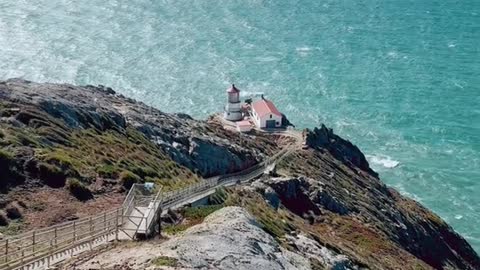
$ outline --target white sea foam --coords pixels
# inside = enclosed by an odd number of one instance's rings
[[[312,50],[312,48],[308,47],[297,47],[296,50],[298,52],[308,52]]]
[[[383,155],[377,155],[379,156],[373,155],[366,155],[366,156],[369,161],[370,162],[376,165],[380,165],[386,168],[390,168],[389,169],[397,167],[400,163],[401,162],[392,159],[391,157]]]
[[[312,48],[308,47],[297,47],[296,50],[299,55],[303,57],[305,57],[309,55],[312,50]]]
[[[263,57],[256,57],[255,59],[260,62],[272,62],[280,60],[277,57],[273,56],[265,56]]]

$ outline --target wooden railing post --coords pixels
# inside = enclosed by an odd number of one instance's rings
[[[89,219],[90,235],[90,237],[93,237],[94,234],[93,231],[93,220],[91,216]],[[92,246],[93,242],[93,238],[92,238],[90,242],[89,240],[90,250],[94,249],[93,248]]]
[[[35,253],[36,237],[36,231],[33,231],[32,234],[32,249],[33,253]]]
[[[119,223],[118,225],[119,219],[119,212],[117,208],[116,212],[115,227],[115,240],[117,241],[119,240],[118,235],[119,237]],[[123,212],[123,206],[122,208],[122,214]]]
[[[106,234],[106,242],[108,243],[109,233],[110,225],[109,227],[110,220],[107,225],[107,214],[108,213],[104,212],[104,231]]]
[[[58,237],[57,231],[57,227],[55,227],[54,232],[54,238],[55,246],[56,248],[58,243],[57,240],[57,235]]]
[[[47,257],[47,268],[51,267],[50,266],[50,258],[52,257],[53,253],[53,246],[52,242],[54,241],[50,240],[49,242],[50,244],[49,251]]]
[[[124,223],[124,219],[125,211],[124,207],[122,207],[121,216],[121,222],[122,226]]]
[[[73,224],[73,243],[77,242],[76,241],[76,221],[74,221]]]
[[[104,228],[103,228],[105,232],[107,229],[107,214],[108,213],[104,212],[104,217],[103,215],[104,219],[104,223],[103,221],[104,225]]]
[[[8,261],[8,255],[9,241],[10,240],[6,239],[5,244],[5,263],[9,262]]]

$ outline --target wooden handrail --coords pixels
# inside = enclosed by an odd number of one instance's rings
[[[83,218],[32,231],[9,237],[0,241],[0,251],[4,254],[0,254],[0,269],[7,267],[12,269],[64,251],[85,243],[90,243],[100,237],[114,233],[118,240],[118,232],[124,224],[125,218],[131,219],[130,213],[135,205],[148,202],[154,204],[143,216],[138,226],[145,220],[145,233],[148,234],[155,223],[157,212],[165,206],[172,207],[183,203],[195,197],[209,192],[221,186],[228,186],[238,182],[244,182],[261,175],[266,168],[292,151],[291,145],[286,147],[268,159],[260,163],[239,172],[208,178],[179,190],[163,192],[161,187],[155,196],[145,195],[145,190],[142,191],[143,185],[139,184],[132,185],[121,207],[109,211],[105,211],[98,215]],[[134,231],[131,229],[123,228],[124,231]],[[139,229],[137,226],[134,236],[138,233]],[[141,194],[136,194],[137,190]]]

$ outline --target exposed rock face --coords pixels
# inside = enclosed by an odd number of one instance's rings
[[[320,153],[314,150],[309,150],[290,158],[280,165],[281,169],[296,173],[300,172],[306,176],[275,178],[267,178],[260,180],[263,184],[274,189],[284,206],[298,215],[305,215],[319,227],[327,227],[335,232],[336,236],[342,239],[332,240],[331,244],[343,249],[342,245],[348,243],[361,244],[365,242],[371,243],[368,248],[362,247],[360,257],[367,258],[379,251],[379,247],[390,256],[399,258],[400,250],[405,250],[437,269],[453,268],[460,269],[480,269],[480,259],[471,246],[448,225],[437,216],[411,199],[402,197],[398,192],[387,187],[374,176],[343,166],[338,166],[338,160],[330,159],[331,153]],[[331,240],[328,236],[321,235],[327,243]],[[385,262],[380,262],[383,268]]]
[[[292,236],[288,235],[286,238],[289,244],[295,247],[302,256],[308,258],[312,261],[319,261],[321,265],[328,269],[340,270],[341,269],[359,269],[361,268],[349,260],[347,256],[335,253],[335,252],[321,245],[313,239],[309,238],[304,235],[300,235]]]
[[[269,202],[274,202],[273,206],[278,204],[279,202],[297,215],[302,216],[314,214],[315,215],[320,215],[323,209],[342,215],[346,215],[352,211],[357,211],[354,209],[348,209],[348,206],[343,204],[341,200],[327,190],[324,183],[302,176],[298,177],[282,177],[264,178],[251,185],[263,194]]]
[[[306,259],[281,248],[276,240],[260,228],[251,215],[241,208],[235,207],[229,207],[219,210],[206,218],[203,223],[187,230],[183,236],[172,239],[162,245],[160,253],[167,256],[177,258],[182,266],[189,268],[241,269],[309,269],[309,263]]]
[[[41,84],[18,79],[12,79],[0,82],[0,208],[11,201],[27,201],[29,209],[25,218],[26,230],[31,226],[46,226],[66,218],[64,213],[69,213],[69,218],[77,218],[77,210],[87,215],[91,210],[85,207],[77,208],[75,197],[69,196],[73,201],[63,205],[69,210],[50,207],[66,195],[75,195],[75,189],[64,188],[70,178],[78,179],[85,191],[94,195],[87,198],[94,202],[103,195],[119,197],[126,181],[150,181],[173,187],[195,182],[200,178],[235,172],[251,166],[262,160],[277,148],[276,142],[263,137],[240,135],[223,129],[219,123],[212,120],[204,121],[195,120],[186,114],[168,114],[118,94],[110,88],[99,86],[75,86],[63,84]],[[28,194],[38,192],[42,188],[52,188],[56,191],[64,190],[68,194],[59,194],[57,199]],[[105,210],[116,205],[101,204],[97,207]],[[42,214],[43,209],[55,211],[59,213]],[[45,218],[45,222],[38,221]]]
[[[480,259],[470,245],[440,218],[414,201],[402,196],[382,183],[358,148],[323,126],[318,129],[304,131],[308,149],[292,151],[276,168],[281,177],[265,177],[249,186],[227,191],[221,197],[248,210],[259,223],[239,208],[229,208],[211,216],[205,223],[189,230],[185,235],[171,240],[164,245],[139,244],[132,258],[130,250],[110,256],[112,267],[119,263],[118,258],[131,258],[134,263],[124,262],[119,269],[152,267],[153,259],[159,256],[170,256],[187,268],[204,266],[216,269],[324,269],[364,268],[379,269],[480,269]],[[212,118],[206,121],[195,120],[184,114],[167,114],[125,97],[106,87],[39,84],[21,80],[0,81],[0,225],[8,234],[8,223],[13,220],[26,226],[46,226],[99,212],[120,205],[124,196],[123,187],[138,181],[151,181],[172,189],[188,185],[204,177],[237,171],[250,166],[279,150],[282,143],[291,143],[292,137],[253,132],[250,136],[224,130],[220,124]],[[91,195],[86,202],[79,202],[70,183],[77,183],[77,188]],[[180,219],[170,212],[170,222],[175,223]],[[12,212],[10,205],[15,205],[19,213]]]
[[[315,149],[326,149],[336,158],[349,166],[355,166],[366,172],[378,178],[378,174],[370,168],[367,160],[363,153],[359,150],[357,146],[333,133],[333,130],[322,124],[320,128],[315,128],[312,130],[305,129],[304,134],[307,145]]]
[[[244,209],[239,207],[226,207],[215,212],[206,218],[203,223],[190,228],[182,235],[175,237],[160,245],[143,246],[130,249],[117,248],[80,265],[77,269],[116,269],[116,267],[128,264],[129,269],[169,269],[153,265],[156,257],[170,258],[176,262],[175,269],[233,269],[244,270],[258,269],[267,270],[288,269],[292,270],[299,269],[315,269],[313,260],[326,269],[359,269],[344,256],[336,253],[320,245],[314,240],[302,235],[288,237],[289,241],[298,248],[295,252],[289,251],[280,246],[278,242],[264,231],[260,227],[253,217]]]
[[[44,121],[49,116],[64,122],[67,129],[84,128],[93,128],[100,131],[111,130],[124,130],[127,126],[132,126],[153,140],[169,154],[173,160],[197,172],[203,176],[217,175],[240,170],[250,166],[262,159],[263,154],[260,150],[252,148],[248,149],[227,139],[228,135],[226,131],[216,130],[206,122],[194,120],[185,114],[167,114],[141,103],[117,94],[111,88],[89,86],[83,87],[77,87],[70,85],[46,84],[40,84],[18,79],[13,79],[5,82],[0,82],[0,99],[5,102],[13,102],[15,106],[3,111],[0,120],[21,127],[39,127],[49,125]],[[51,141],[58,141],[62,138],[56,138]],[[62,122],[57,124],[62,127]]]

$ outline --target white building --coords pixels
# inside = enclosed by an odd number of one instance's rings
[[[252,129],[252,125],[249,120],[244,120],[242,121],[236,122],[237,130],[244,133],[246,132],[250,132]]]
[[[227,90],[227,104],[225,105],[224,112],[224,117],[226,120],[233,121],[238,121],[243,119],[243,116],[241,110],[240,94],[240,90],[235,87],[236,86],[232,84],[232,86],[228,89]]]
[[[256,101],[252,103],[252,117],[257,127],[262,128],[276,128],[282,126],[282,115],[271,101],[264,99],[262,95],[262,99]]]

